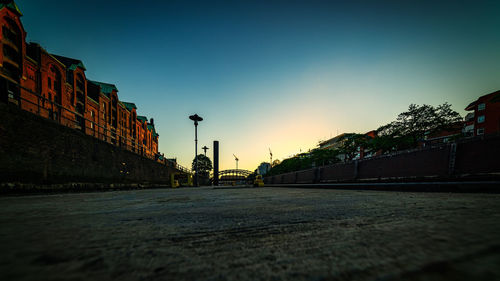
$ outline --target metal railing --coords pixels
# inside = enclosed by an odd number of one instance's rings
[[[106,118],[100,120],[105,124],[98,124],[100,116],[94,115],[95,121],[85,117],[82,113],[71,110],[58,103],[32,91],[0,73],[0,80],[2,80],[0,92],[0,101],[16,105],[20,108],[56,122],[67,127],[77,130],[101,140],[135,153],[144,157],[186,173],[192,173],[191,171],[175,162],[163,157],[163,155],[156,153],[135,138],[131,138],[127,137],[129,129],[118,129],[105,122]],[[21,90],[30,95],[25,97],[21,94]]]

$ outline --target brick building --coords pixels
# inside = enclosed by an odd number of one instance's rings
[[[22,109],[55,121],[61,124],[78,130],[107,142],[113,144],[154,159],[158,159],[158,140],[159,136],[156,132],[153,119],[148,122],[147,117],[137,116],[137,106],[133,103],[120,101],[118,97],[118,88],[113,84],[89,80],[86,76],[86,68],[81,60],[64,56],[49,53],[39,45],[35,43],[26,43],[26,32],[20,20],[22,13],[13,0],[0,0],[0,21],[2,29],[0,36],[0,101],[14,103]]]
[[[473,121],[473,135],[475,136],[496,134],[500,134],[500,90],[480,97],[475,101],[468,105],[465,110],[469,111],[473,111],[473,115],[469,115]]]

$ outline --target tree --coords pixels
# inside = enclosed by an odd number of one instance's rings
[[[363,134],[349,133],[351,134],[346,134],[339,140],[343,142],[342,143],[341,148],[340,146],[339,152],[345,154],[345,159],[343,160],[348,161],[354,159],[358,153],[360,153],[361,148],[366,148],[370,138],[369,136]]]
[[[413,104],[409,106],[408,111],[399,114],[396,120],[386,125],[380,127],[377,131],[379,139],[374,140],[373,145],[376,150],[381,149],[385,151],[405,149],[410,148],[414,148],[418,146],[418,142],[424,139],[425,134],[430,134],[445,130],[451,129],[453,125],[462,120],[460,114],[451,109],[451,104],[445,103],[436,107],[425,104],[421,106]]]
[[[314,149],[311,153],[314,165],[317,166],[322,166],[326,165],[333,164],[340,161],[337,157],[339,155],[339,151],[334,149]]]
[[[280,163],[273,165],[270,171],[266,175],[270,176],[275,175],[291,172],[302,170],[309,169],[315,166],[321,166],[335,163],[340,161],[337,157],[339,153],[339,150],[321,149],[316,149],[310,152],[297,154],[293,157],[284,160]]]
[[[210,159],[206,156],[202,154],[200,154],[194,159],[193,158],[192,167],[193,172],[195,170],[196,162],[196,158],[198,158],[198,173],[200,177],[209,178],[210,174],[210,172],[212,169],[212,163]]]

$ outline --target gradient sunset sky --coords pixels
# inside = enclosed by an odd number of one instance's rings
[[[190,1],[62,1],[18,0],[17,4],[23,13],[22,21],[27,32],[27,41],[37,42],[49,52],[82,60],[87,68],[87,79],[117,84],[120,100],[137,103],[139,115],[153,116],[160,139],[159,150],[169,157],[176,157],[181,165],[189,167],[194,156],[194,126],[187,116],[196,113],[206,119],[198,126],[199,148],[208,145],[211,158],[213,140],[220,140],[221,170],[235,167],[233,153],[239,157],[239,168],[253,170],[263,161],[269,161],[269,147],[273,152],[273,158],[282,159],[296,153],[314,148],[321,141],[345,132],[364,133],[392,121],[412,103],[437,105],[448,101],[462,116],[466,105],[480,96],[500,89],[500,1]]]

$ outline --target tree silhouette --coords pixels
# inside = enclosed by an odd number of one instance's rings
[[[386,125],[380,127],[377,131],[379,137],[375,139],[372,143],[374,149],[386,151],[413,148],[417,147],[419,142],[423,140],[426,134],[431,134],[445,130],[449,130],[458,122],[462,121],[460,114],[451,109],[451,104],[445,103],[436,107],[425,104],[421,106],[413,104],[409,106],[408,111],[399,114],[396,120]]]
[[[209,178],[210,172],[212,169],[212,163],[209,157],[206,156],[202,154],[197,155],[198,161],[198,173],[200,177]],[[192,168],[193,172],[195,170],[196,162],[196,158],[194,158],[192,164]]]
[[[339,147],[339,152],[345,155],[344,161],[349,161],[355,158],[362,148],[366,148],[371,138],[365,134],[349,133],[351,134],[346,134],[339,140],[343,142],[340,148]]]

